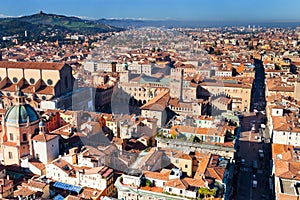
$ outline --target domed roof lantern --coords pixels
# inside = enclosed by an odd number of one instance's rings
[[[4,117],[4,122],[10,124],[25,124],[29,125],[31,123],[39,120],[39,116],[35,109],[33,108],[28,104],[26,104],[25,100],[25,96],[23,92],[18,88],[17,92],[15,94],[15,104],[7,110],[7,111]]]
[[[46,130],[44,120],[41,119],[39,123],[39,134],[45,134],[46,132]]]
[[[44,126],[45,126],[44,120],[41,119],[39,123],[39,127]]]
[[[25,103],[25,96],[23,92],[21,91],[19,87],[18,86],[17,92],[15,94],[16,104],[19,105],[24,105]]]

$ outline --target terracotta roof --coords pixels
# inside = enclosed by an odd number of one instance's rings
[[[152,187],[144,186],[145,187],[140,187],[140,190],[145,190],[154,192],[158,193],[162,193],[163,192],[163,188],[161,187],[154,187],[156,186]]]
[[[81,200],[81,197],[78,197],[73,195],[69,195],[64,199],[67,200]]]
[[[14,190],[14,195],[15,197],[19,196],[26,197],[34,194],[37,193],[37,192],[26,187],[23,187],[19,189],[15,191]]]
[[[32,140],[37,141],[43,142],[47,142],[59,136],[57,135],[48,134],[44,133],[46,134],[42,133],[40,133],[36,135],[32,138]]]
[[[38,94],[49,94],[54,95],[55,94],[55,90],[53,86],[42,86],[44,87],[40,87],[36,92]]]
[[[104,177],[107,177],[113,173],[113,170],[110,168],[105,166],[101,166],[99,167],[88,169],[85,171],[85,174],[99,174]]]
[[[46,188],[44,187],[48,184],[46,183],[33,180],[28,180],[27,186],[28,185],[30,187],[40,189]]]
[[[187,183],[189,186],[198,187],[204,187],[205,185],[205,181],[202,179],[200,179],[190,178],[187,177],[182,180]]]
[[[55,160],[50,163],[56,166],[66,173],[68,174],[72,171],[74,170],[72,165],[70,164],[66,161],[61,158],[59,158]]]
[[[171,171],[166,169],[163,169],[159,172],[143,171],[143,173],[146,178],[150,178],[155,179],[168,181],[169,180],[169,176]]]
[[[103,190],[98,190],[90,188],[84,188],[83,190],[78,196],[85,199],[97,199],[101,198],[99,197],[105,195],[103,194],[105,190],[101,191]]]
[[[13,142],[9,142],[8,141],[1,143],[6,146],[10,146],[17,147],[18,146],[17,143]]]
[[[44,164],[39,161],[32,159],[30,160],[29,161],[30,165],[31,164],[40,170],[44,170],[46,168]]]
[[[169,98],[169,91],[164,91],[160,93],[157,96],[152,99],[147,103],[141,107],[141,109],[148,110],[155,110],[162,111],[167,107]]]
[[[36,69],[53,70],[58,70],[62,69],[65,65],[65,63],[55,63],[37,62],[15,62],[1,61],[0,64],[0,68],[14,68],[31,69]]]
[[[172,180],[168,180],[170,181],[166,182],[165,186],[177,188],[183,189],[187,189],[188,187],[188,185],[184,180],[180,179],[174,179]]]
[[[224,179],[225,168],[219,167],[210,167],[212,168],[207,168],[206,172],[205,170],[205,175],[206,177],[210,177],[215,179],[221,181]]]

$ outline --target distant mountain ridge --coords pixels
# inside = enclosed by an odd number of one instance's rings
[[[94,20],[89,20],[83,19],[76,17],[71,17],[62,15],[52,14],[47,14],[42,12],[38,12],[40,13],[27,16],[17,17],[12,17],[0,18],[0,36],[6,36],[18,34],[23,34],[25,30],[34,34],[37,34],[43,31],[48,30],[57,30],[61,32],[77,33],[82,34],[91,34],[107,32],[118,31],[124,30],[121,28],[115,27],[111,25],[101,23]]]

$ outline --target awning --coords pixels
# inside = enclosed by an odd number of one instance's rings
[[[72,185],[60,182],[55,182],[53,186],[60,189],[67,190],[72,192],[76,192],[78,194],[81,192],[82,188],[82,187]]]

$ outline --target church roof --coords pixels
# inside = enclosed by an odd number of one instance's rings
[[[27,123],[27,120],[29,120],[29,123],[33,122],[39,119],[39,117],[37,113],[30,105],[26,104],[24,105],[15,105],[10,108],[6,113],[4,117],[4,121],[8,123],[17,124]]]

